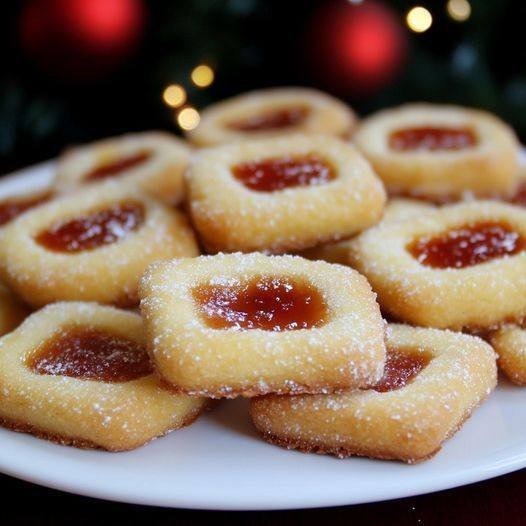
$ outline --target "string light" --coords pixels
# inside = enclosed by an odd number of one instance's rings
[[[193,130],[199,124],[200,118],[199,112],[193,107],[187,106],[179,111],[176,118],[178,125],[184,130]]]
[[[201,64],[194,68],[191,73],[191,79],[194,84],[200,88],[204,88],[209,86],[213,83],[214,79],[214,72],[211,67],[205,64]]]
[[[430,11],[424,7],[420,6],[416,6],[409,10],[406,16],[406,22],[409,28],[413,31],[418,33],[422,33],[426,31],[431,27],[433,20],[432,16]]]
[[[183,105],[186,101],[187,97],[185,89],[181,86],[177,84],[171,84],[164,89],[162,97],[164,102],[170,107],[175,108]]]
[[[454,20],[460,22],[466,21],[470,17],[471,13],[471,6],[468,0],[449,0],[447,3],[446,8],[448,15]]]

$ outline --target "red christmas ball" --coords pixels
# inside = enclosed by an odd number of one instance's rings
[[[57,77],[70,80],[93,80],[107,73],[129,56],[137,44],[144,25],[144,7],[141,0],[28,0],[21,13],[20,24],[20,37],[22,45],[27,54],[37,62],[40,67]]]
[[[335,3],[325,3],[315,15],[309,27],[308,39],[309,60],[314,69],[313,73],[319,83],[335,92],[358,94],[369,94],[380,89],[393,79],[399,71],[405,59],[407,44],[406,36],[398,15],[382,3],[371,0],[365,0],[361,3],[352,3],[346,0]]]

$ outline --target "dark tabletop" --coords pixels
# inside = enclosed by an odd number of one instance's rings
[[[510,526],[526,524],[526,469],[502,477],[460,488],[417,497],[366,505],[308,510],[267,512],[212,512],[156,508],[115,503],[76,496],[44,488],[0,475],[0,493],[2,505],[0,525],[22,524],[91,526],[121,524],[144,524],[148,526],[180,526],[200,524],[235,524],[260,526],[269,525],[365,526],[378,524],[401,525],[431,525],[466,526],[503,525]]]

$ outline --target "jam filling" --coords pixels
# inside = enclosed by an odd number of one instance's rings
[[[231,328],[239,330],[258,329],[277,332],[312,328],[322,326],[327,316],[327,309],[324,301],[317,289],[307,282],[285,278],[257,277],[249,281],[234,285],[201,285],[193,289],[194,300],[198,306],[201,316],[209,327],[215,329],[227,329]]]
[[[409,383],[427,366],[430,361],[430,356],[425,353],[418,353],[396,352],[392,350],[388,350],[385,365],[384,374],[379,383],[375,385],[372,389],[379,392],[386,392],[402,388]]]
[[[34,194],[30,196],[24,197],[9,198],[0,202],[0,226],[4,225],[17,217],[26,211],[47,201],[51,198],[51,192],[44,192],[39,194]]]
[[[427,237],[418,239],[408,246],[408,250],[421,264],[436,268],[462,268],[487,262],[500,257],[513,255],[523,250],[525,246],[524,240],[520,235],[505,224],[490,222],[484,222],[466,226],[446,232],[435,237]]]
[[[144,207],[138,202],[124,202],[102,210],[76,218],[70,221],[58,223],[43,231],[36,236],[36,242],[50,250],[61,252],[76,252],[94,249],[101,246],[114,243],[124,238],[129,233],[138,229],[144,221]]]
[[[449,150],[460,150],[477,145],[477,139],[473,131],[467,128],[454,128],[430,127],[418,127],[399,130],[392,133],[389,138],[389,145],[392,150],[401,151],[405,151],[422,150],[426,151]]]
[[[327,183],[336,178],[336,173],[332,166],[313,154],[300,157],[289,157],[248,162],[234,166],[232,170],[233,176],[246,187],[252,190],[262,192],[271,192],[293,187],[300,187],[322,185]]]
[[[127,170],[142,164],[152,157],[152,152],[144,150],[128,156],[122,157],[116,160],[104,163],[96,167],[85,176],[84,179],[90,181],[104,179],[121,175]]]
[[[85,328],[75,328],[45,342],[29,359],[27,365],[35,372],[43,375],[64,376],[87,380],[95,380],[105,382],[124,382],[136,379],[151,374],[152,368],[148,355],[144,346],[138,342],[100,330]]]
[[[228,124],[229,129],[246,132],[253,132],[280,129],[299,125],[304,121],[308,114],[308,108],[299,106],[294,107],[279,109],[251,116],[241,120],[233,121]]]

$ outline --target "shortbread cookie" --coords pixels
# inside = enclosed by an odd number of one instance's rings
[[[354,455],[385,459],[397,459],[411,463],[427,459],[439,451],[444,441],[455,433],[478,405],[486,398],[496,385],[496,372],[495,355],[490,346],[478,338],[453,332],[396,325],[388,327],[387,342],[388,350],[385,375],[378,385],[367,391],[351,391],[336,395],[296,396],[268,396],[252,399],[251,414],[254,424],[265,440],[278,445],[303,451],[331,454],[341,458]]]
[[[498,355],[498,363],[499,367],[513,383],[520,385],[526,385],[526,330],[521,327],[513,325],[507,325],[492,333],[489,339],[491,344]]]
[[[106,183],[53,201],[28,212],[6,227],[0,240],[0,272],[5,282],[28,303],[36,307],[59,300],[78,300],[117,304],[121,306],[132,306],[138,303],[137,289],[139,280],[146,267],[155,260],[198,255],[198,249],[191,230],[183,214],[141,194],[137,189]]]
[[[152,359],[160,375],[178,391],[216,398],[259,395],[269,393],[319,393],[375,384],[382,375],[385,356],[384,325],[374,296],[367,281],[352,269],[290,256],[271,256],[255,253],[206,256],[190,260],[175,260],[152,265],[143,279],[141,289],[141,310],[145,319]]]
[[[167,133],[155,132],[145,132],[107,139],[93,143],[69,149],[59,158],[55,183],[56,190],[60,193],[68,193],[83,185],[110,179],[137,186],[158,198],[170,204],[177,204],[182,200],[184,185],[184,174],[190,158],[190,148],[180,139]]]
[[[294,133],[319,134],[347,137],[355,125],[356,119],[354,112],[342,102],[326,94],[313,89],[301,88],[275,88],[246,93],[215,104],[202,111],[199,125],[194,130],[187,132],[189,139],[198,146],[206,146],[248,139],[263,138]]]
[[[507,321],[522,319],[526,314],[526,224],[526,210],[511,205],[488,201],[478,201],[447,206],[404,221],[382,224],[360,235],[352,242],[349,255],[351,265],[367,277],[376,293],[383,311],[395,319],[418,325],[446,328],[475,330],[489,328]]]
[[[381,222],[395,221],[404,219],[410,217],[416,217],[423,212],[434,209],[432,204],[413,199],[399,198],[394,198],[387,202]],[[320,245],[300,252],[298,255],[313,260],[323,260],[332,263],[341,264],[345,265],[349,264],[349,254],[351,239]]]
[[[143,325],[140,316],[134,313],[96,304],[71,302],[50,305],[32,315],[17,329],[0,340],[0,423],[8,428],[29,433],[64,444],[117,451],[133,449],[155,438],[192,422],[207,405],[206,399],[174,394],[164,388],[154,373],[146,351]]]
[[[371,163],[391,194],[417,195],[440,199],[460,197],[467,192],[480,196],[504,195],[513,192],[517,182],[519,144],[511,128],[496,117],[483,111],[454,106],[425,104],[408,104],[398,108],[383,110],[364,120],[353,137],[354,142]]]
[[[244,142],[207,149],[198,154],[192,164],[188,182],[189,206],[194,224],[207,251],[246,252],[262,250],[279,253],[306,248],[321,243],[348,237],[376,223],[381,216],[385,200],[385,194],[382,184],[363,157],[352,147],[335,138],[323,136],[296,135],[287,137]]]

